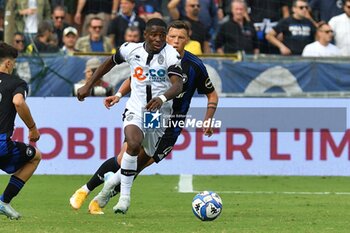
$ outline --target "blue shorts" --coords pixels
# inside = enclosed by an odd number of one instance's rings
[[[22,168],[26,163],[33,159],[36,153],[36,149],[32,146],[28,144],[26,144],[22,142],[18,142],[7,139],[8,140],[0,140],[0,169],[4,171],[9,174],[15,173],[18,169]]]

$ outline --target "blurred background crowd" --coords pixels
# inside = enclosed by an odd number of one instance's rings
[[[191,40],[186,49],[197,55],[203,54],[229,54],[242,51],[246,54],[267,54],[298,55],[315,57],[326,56],[350,56],[350,0],[198,0],[50,0],[0,0],[0,41],[4,41],[14,46],[22,53],[30,54],[34,52],[45,53],[61,53],[70,55],[76,52],[113,52],[125,41],[142,41],[146,21],[155,17],[162,18],[167,22],[178,19],[187,21],[191,28]]]

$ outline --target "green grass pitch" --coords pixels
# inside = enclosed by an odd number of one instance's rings
[[[350,186],[348,177],[292,177],[232,176],[193,176],[193,189],[198,191],[207,190],[217,191],[223,200],[223,211],[220,217],[212,222],[202,222],[193,215],[191,208],[191,201],[195,193],[179,193],[177,188],[180,176],[139,176],[135,182],[132,193],[132,203],[127,215],[117,215],[113,213],[112,208],[117,202],[117,198],[112,199],[105,209],[105,214],[98,216],[89,215],[87,211],[88,203],[99,190],[99,187],[91,194],[80,210],[75,211],[68,205],[68,199],[77,188],[87,181],[88,176],[68,176],[34,175],[21,192],[12,202],[12,206],[22,214],[23,219],[10,221],[4,216],[0,215],[0,232],[46,232],[50,233],[63,232],[158,232],[208,232],[212,233],[221,232],[254,233],[259,232],[268,233],[299,232],[331,233],[350,232]],[[0,175],[0,188],[1,192],[6,186],[9,176]]]

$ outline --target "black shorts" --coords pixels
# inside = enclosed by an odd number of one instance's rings
[[[32,146],[28,144],[22,143],[24,142],[19,142],[8,140],[0,140],[0,169],[4,171],[9,174],[15,173],[18,169],[22,168],[27,162],[33,159],[36,153],[36,149]]]

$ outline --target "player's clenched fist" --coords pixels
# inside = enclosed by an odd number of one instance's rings
[[[81,87],[80,87],[77,92],[77,97],[79,101],[84,101],[85,97],[89,96],[90,92],[90,88],[86,85],[85,85]]]

